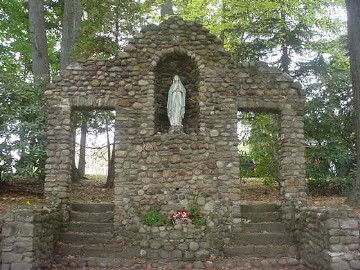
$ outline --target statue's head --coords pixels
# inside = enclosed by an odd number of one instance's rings
[[[175,83],[180,81],[180,79],[178,75],[175,75],[173,79],[174,84]]]

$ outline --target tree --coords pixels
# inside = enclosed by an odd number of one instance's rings
[[[173,4],[170,2],[165,2],[161,7],[161,12],[160,10],[161,18],[162,19],[164,19],[168,16],[174,15],[173,8]]]
[[[1,74],[10,74],[18,76],[20,75],[26,77],[31,71],[31,52],[30,37],[28,29],[29,27],[29,23],[26,5],[20,1],[10,1],[0,0],[0,14],[1,18],[0,23],[0,64]]]
[[[89,129],[93,134],[98,135],[106,135],[106,155],[107,163],[108,167],[107,176],[105,187],[110,188],[114,188],[115,172],[115,141],[111,141],[110,133],[114,133],[115,121],[115,115],[113,111],[109,111],[103,110],[105,111],[93,111],[92,115],[89,119]]]
[[[89,117],[87,112],[86,111],[81,113],[80,134],[80,140],[78,168],[80,178],[82,178],[85,176],[86,158],[86,140],[88,129],[88,123],[87,125],[88,119]]]
[[[269,114],[254,112],[243,112],[239,114],[239,119],[241,124],[251,127],[247,130],[243,129],[240,140],[248,146],[249,150],[245,157],[254,161],[256,165],[256,171],[252,174],[263,179],[265,184],[270,184],[277,180],[279,167],[279,129],[280,131],[278,115],[274,114]]]
[[[359,47],[360,43],[360,2],[357,0],[346,0],[346,4],[348,17],[348,28],[349,42],[350,62],[352,79],[353,93],[354,98],[355,124],[357,163],[357,174],[355,182],[353,191],[348,198],[347,202],[352,205],[360,206],[360,51]]]
[[[72,130],[73,149],[72,166],[72,182],[78,182],[85,176],[86,157],[86,142],[88,130],[88,122],[91,115],[88,111],[73,111],[71,118],[72,118],[73,129]],[[76,166],[76,144],[77,130],[80,129],[80,140],[79,151],[78,166]]]
[[[74,53],[77,57],[88,58],[104,58],[116,55],[120,52],[121,48],[139,27],[144,24],[148,18],[148,10],[150,5],[149,1],[142,1],[104,0],[100,2],[96,0],[88,0],[82,2],[84,13],[88,14],[82,22],[79,30],[79,34],[74,46]]]
[[[45,166],[45,137],[46,123],[43,89],[43,83],[49,79],[49,73],[47,56],[48,52],[50,61],[57,61],[55,50],[55,44],[57,39],[57,16],[59,9],[58,1],[48,1],[44,8],[42,1],[34,1],[0,0],[0,13],[1,17],[0,24],[0,108],[0,166],[4,165],[2,169],[2,180],[9,180],[15,175],[43,179]],[[34,78],[36,85],[32,85],[31,79]],[[58,66],[53,62],[54,69]],[[44,36],[47,30],[47,37]]]
[[[81,177],[78,169],[76,165],[76,155],[75,157],[76,149],[76,130],[78,122],[76,119],[77,119],[77,112],[73,112],[71,116],[72,120],[72,132],[73,152],[71,168],[71,180],[74,182],[79,182],[81,179]]]
[[[174,1],[178,7],[179,13],[187,19],[195,19],[200,21],[214,33],[222,38],[225,47],[231,51],[236,60],[261,60],[266,61],[281,68],[287,72],[294,72],[297,62],[294,58],[305,52],[309,56],[309,51],[314,36],[324,38],[338,28],[338,21],[329,15],[331,6],[338,6],[335,1],[330,2],[327,0],[280,0],[276,1],[272,0],[226,0],[222,1],[200,0],[191,1],[183,0]]]
[[[343,38],[326,45],[329,49],[326,51],[331,54],[325,60],[321,53],[316,61],[313,61],[311,69],[314,77],[312,83],[308,83],[305,89],[307,93],[308,99],[305,109],[305,133],[307,145],[306,153],[307,161],[307,174],[308,178],[324,181],[324,179],[333,178],[349,178],[354,168],[355,146],[355,139],[353,125],[353,112],[349,66],[349,62],[345,54],[345,46]]]
[[[110,138],[109,133],[114,127],[114,116],[111,112],[110,114],[105,114],[105,121],[106,127],[105,125],[107,141],[108,165],[108,170],[106,182],[105,187],[109,188],[113,188],[114,187],[115,175],[115,137],[113,142],[110,141]],[[112,144],[112,149],[111,147]]]
[[[111,140],[110,133],[114,133],[115,117],[114,113],[112,111],[100,110],[93,110],[91,111],[74,111],[72,115],[72,122],[74,126],[73,140],[76,141],[76,131],[78,130],[80,134],[79,155],[78,167],[76,167],[75,160],[75,156],[76,152],[74,147],[72,179],[74,181],[78,181],[82,178],[84,178],[85,172],[85,163],[86,157],[89,157],[89,152],[93,156],[107,161],[108,169],[106,187],[114,187],[115,171],[114,163],[115,161],[115,142]],[[98,145],[94,147],[87,145],[87,141],[88,135],[92,135],[96,137],[101,136],[106,136],[106,146]],[[90,152],[86,149],[92,150]]]
[[[44,11],[44,0],[29,0],[28,4],[29,12],[29,22],[31,35],[32,53],[32,70],[34,78],[34,82],[39,85],[43,84],[50,81],[50,73],[48,51],[46,33]]]
[[[79,0],[64,0],[64,8],[62,24],[62,28],[61,51],[61,55],[60,59],[61,63],[61,69],[65,69],[68,65],[70,61],[71,54],[80,26],[82,11],[81,5]]]
[[[44,97],[42,91],[37,87],[26,82],[23,77],[16,77],[10,74],[2,74],[0,78],[0,155],[1,179],[5,181],[9,180],[15,175],[44,179],[45,159],[45,130],[47,122],[44,111]],[[16,157],[20,155],[20,159]]]

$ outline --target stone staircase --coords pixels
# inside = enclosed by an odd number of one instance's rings
[[[83,204],[77,203],[71,205],[70,220],[63,228],[56,246],[54,257],[55,263],[51,269],[145,269],[145,267],[154,263],[162,264],[160,258],[149,254],[142,256],[140,247],[130,246],[115,239],[113,229],[114,205],[102,203],[96,204]],[[215,258],[211,264],[211,269],[308,269],[301,265],[301,261],[296,258],[296,249],[291,238],[286,232],[284,225],[279,221],[279,207],[275,205],[245,205],[241,207],[241,213],[234,217],[239,221],[234,227],[230,242],[223,250],[224,256]],[[176,267],[168,269],[181,269]]]
[[[134,247],[128,247],[123,243],[115,240],[113,231],[114,205],[105,203],[93,204],[85,204],[77,203],[71,205],[70,219],[69,223],[65,224],[63,230],[57,243],[54,257],[55,263],[53,269],[58,269],[87,268],[91,269],[97,267],[108,269],[126,267],[133,264],[133,258],[139,255],[139,249]]]
[[[241,213],[235,213],[234,216],[236,222],[233,228],[233,233],[229,244],[224,247],[223,267],[226,267],[226,264],[233,265],[241,265],[245,267],[257,267],[261,269],[279,269],[293,267],[290,269],[306,269],[301,265],[301,261],[297,257],[297,251],[292,238],[287,232],[284,225],[280,220],[280,210],[278,205],[274,204],[260,205],[242,205],[240,208]]]

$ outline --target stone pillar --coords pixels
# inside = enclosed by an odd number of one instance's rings
[[[281,112],[281,136],[280,159],[280,168],[279,172],[280,188],[280,195],[282,199],[283,212],[284,214],[283,218],[289,221],[292,217],[293,207],[298,206],[306,205],[307,194],[306,191],[305,152],[304,134],[303,125],[303,117],[289,107]]]
[[[66,95],[66,93],[61,94],[62,90],[56,88],[54,84],[49,84],[45,93],[47,98],[48,110],[48,117],[49,125],[47,133],[47,140],[48,142],[47,149],[46,176],[44,188],[44,192],[48,203],[55,206],[62,204],[65,211],[67,206],[69,198],[69,193],[68,189],[71,181],[72,157],[73,153],[73,143],[71,123],[71,109],[70,102],[68,98],[61,97],[61,95]],[[64,218],[66,218],[66,210],[64,213]]]

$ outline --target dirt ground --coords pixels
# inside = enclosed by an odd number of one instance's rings
[[[16,179],[12,181],[4,183],[0,182],[0,213],[3,213],[10,209],[11,207],[21,205],[39,205],[43,204],[44,200],[43,191],[43,184],[41,181],[37,181],[33,179]]]
[[[279,189],[277,182],[269,186],[264,185],[262,179],[252,178],[247,178],[244,183],[240,184],[243,201],[249,204],[279,203],[280,203]],[[309,196],[307,201],[308,205],[319,206],[330,206],[334,207],[339,206],[344,206],[346,197],[338,196]]]
[[[11,207],[15,205],[40,205],[44,202],[43,187],[43,182],[30,179],[17,179],[5,184],[0,185],[0,213],[5,212]],[[102,176],[97,178],[91,177],[91,179],[85,179],[78,183],[73,183],[71,187],[70,197],[72,201],[81,202],[113,202],[114,198],[114,189],[103,188],[105,181]],[[246,179],[245,183],[241,183],[242,199],[243,202],[249,204],[280,203],[278,186],[275,184],[271,186],[265,186],[260,179]],[[319,196],[315,197],[309,196],[308,201],[308,205],[321,206],[340,206],[344,205],[345,197],[337,196]],[[360,208],[355,210],[360,212]]]

